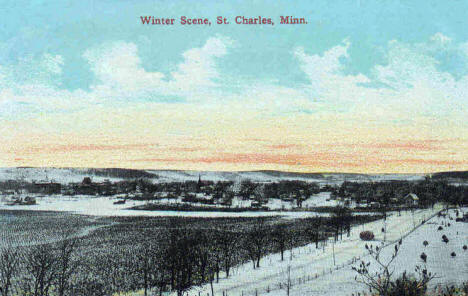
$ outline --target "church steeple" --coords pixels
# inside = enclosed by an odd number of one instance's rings
[[[202,184],[203,184],[201,179],[201,175],[199,173],[199,177],[197,185],[197,192],[200,192],[200,190],[202,186]]]

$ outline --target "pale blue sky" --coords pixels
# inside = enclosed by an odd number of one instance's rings
[[[209,37],[219,34],[235,40],[238,45],[220,61],[218,67],[228,76],[254,77],[258,79],[276,80],[283,85],[292,85],[304,81],[304,77],[290,51],[297,46],[305,47],[309,54],[320,53],[348,38],[351,43],[349,50],[350,59],[345,63],[345,72],[367,74],[375,64],[383,64],[388,41],[394,39],[406,43],[424,42],[437,32],[452,38],[455,43],[467,41],[468,1],[383,1],[349,0],[344,1],[220,1],[161,1],[11,1],[3,2],[0,11],[1,20],[0,33],[0,65],[17,65],[25,56],[38,57],[45,53],[62,56],[64,60],[62,75],[58,82],[61,88],[70,89],[82,88],[88,89],[94,78],[82,56],[84,51],[106,42],[123,41],[135,43],[144,68],[149,71],[157,71],[168,74],[181,60],[181,53],[191,48],[202,46]],[[138,19],[140,15],[177,17],[183,15],[209,18],[214,22],[216,15],[231,17],[239,15],[272,17],[276,21],[280,15],[294,15],[306,17],[310,23],[306,26],[292,26],[256,27],[232,25],[227,26],[195,27],[180,26],[166,27],[142,26]],[[439,54],[441,69],[460,75],[466,71],[465,61],[453,54]]]

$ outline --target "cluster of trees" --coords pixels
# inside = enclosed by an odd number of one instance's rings
[[[345,210],[340,210],[330,218],[310,218],[303,221],[278,221],[268,218],[251,219],[245,225],[233,224],[223,224],[216,227],[202,228],[189,228],[183,219],[172,219],[159,229],[142,229],[138,240],[128,237],[126,243],[118,244],[103,242],[101,246],[89,248],[89,241],[68,235],[59,242],[5,249],[1,250],[0,263],[0,295],[5,296],[18,294],[39,296],[58,295],[111,295],[122,292],[138,290],[144,290],[144,294],[168,291],[176,291],[179,296],[192,286],[217,282],[221,275],[227,277],[231,276],[233,267],[250,260],[254,269],[262,267],[262,258],[270,252],[281,252],[281,260],[285,260],[285,252],[294,247],[312,242],[319,248],[319,242],[331,236],[337,239],[350,228],[351,223],[356,223],[358,219],[371,219],[360,216],[352,218]]]
[[[408,181],[365,182],[361,183],[355,182],[345,182],[340,186],[333,189],[333,195],[343,197],[349,197],[359,202],[364,200],[368,202],[378,202],[385,205],[391,204],[393,198],[400,198],[410,193],[415,193],[419,198],[419,202],[421,206],[429,206],[439,202],[446,202],[451,204],[464,205],[468,204],[468,186],[457,186],[451,185],[445,181],[441,180],[432,180],[428,178],[427,180],[414,182]]]
[[[0,181],[0,192],[17,192],[23,189],[30,191],[34,190],[33,189],[33,184],[29,182],[18,180],[6,180],[4,181]]]
[[[144,178],[114,182],[94,183],[88,176],[81,183],[62,185],[64,192],[70,194],[76,193],[85,194],[82,187],[94,194],[107,195],[121,193],[130,193],[139,192],[144,194],[138,198],[152,198],[154,193],[163,192],[169,193],[169,197],[179,197],[191,193],[202,193],[212,196],[216,199],[225,198],[231,198],[236,194],[246,199],[252,198],[261,199],[289,197],[300,198],[298,197],[307,198],[311,195],[320,192],[319,184],[302,181],[283,181],[271,183],[260,183],[247,180],[242,181],[238,186],[231,181],[192,181],[160,183],[154,183],[150,179]],[[26,181],[21,181],[9,180],[0,182],[0,190],[6,190],[17,191],[23,189],[30,192],[34,192],[34,184]]]
[[[17,295],[20,290],[22,295],[30,295],[39,296],[56,295],[60,296],[69,295],[70,281],[71,277],[74,272],[78,262],[72,258],[76,245],[77,240],[70,238],[65,238],[57,244],[47,244],[35,245],[28,247],[27,251],[17,248],[6,248],[1,250],[0,259],[0,296]]]
[[[282,196],[297,196],[308,197],[313,194],[320,192],[319,184],[302,181],[290,180],[268,183],[260,183],[247,180],[242,181],[238,186],[234,186],[234,182],[230,181],[191,181],[181,182],[159,183],[152,183],[149,181],[142,179],[141,180],[129,181],[133,188],[140,188],[142,191],[151,193],[158,192],[171,192],[179,195],[184,192],[188,193],[199,192],[214,196],[216,198],[220,198],[227,193],[234,193],[246,199],[253,197],[258,198],[279,198]]]

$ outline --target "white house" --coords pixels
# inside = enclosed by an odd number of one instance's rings
[[[410,193],[403,197],[403,200],[407,206],[417,206],[419,203],[419,198],[416,194],[412,193]]]

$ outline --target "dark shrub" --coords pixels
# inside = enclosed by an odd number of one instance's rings
[[[427,240],[426,239],[423,243],[423,244],[425,247],[429,244]]]
[[[427,255],[423,252],[420,256],[420,257],[426,264],[427,260]]]
[[[363,240],[368,241],[373,240],[375,236],[374,236],[373,232],[369,231],[364,231],[360,233],[360,239]]]
[[[443,228],[444,227],[440,226],[438,228],[439,231],[443,230]]]
[[[463,247],[463,251],[464,249],[466,252],[467,248],[467,245],[464,245]]]
[[[446,243],[450,242],[449,241],[449,240],[446,235],[443,235],[442,237],[442,241]]]
[[[462,286],[457,286],[451,285],[453,286],[446,286],[442,291],[441,290],[439,295],[448,296],[455,296],[468,295],[468,283],[463,283]]]
[[[454,253],[453,251],[451,254],[452,257],[455,257],[456,255],[455,251]]]
[[[391,284],[387,294],[385,295],[392,296],[422,296],[426,294],[427,286],[422,284],[412,276],[407,276],[405,271],[403,275],[392,283]]]

